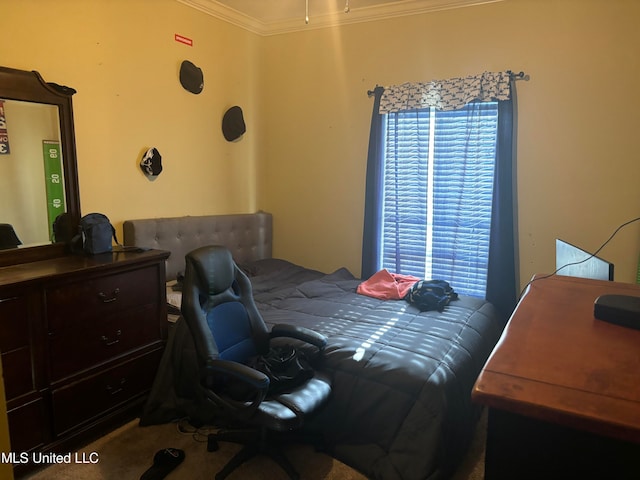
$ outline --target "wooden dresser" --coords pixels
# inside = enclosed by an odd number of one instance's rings
[[[81,442],[102,433],[137,412],[151,387],[166,339],[166,317],[165,262],[170,252],[151,250],[142,252],[116,252],[93,256],[70,256],[0,268],[0,339],[12,452],[47,451],[67,452]],[[16,473],[29,469],[29,465],[16,464]]]

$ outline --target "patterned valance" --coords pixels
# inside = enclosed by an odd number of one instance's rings
[[[508,100],[510,96],[510,75],[508,71],[502,72],[485,72],[479,75],[469,76],[462,78],[454,78],[446,80],[437,80],[426,83],[406,83],[401,85],[386,87],[380,101],[380,114],[409,110],[423,109],[432,107],[441,110],[456,110],[473,101],[485,101]]]

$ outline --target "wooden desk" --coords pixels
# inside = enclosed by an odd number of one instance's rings
[[[547,278],[536,277],[517,306],[502,336],[480,374],[472,393],[473,400],[490,407],[486,465],[486,479],[503,478],[564,478],[612,478],[640,478],[640,331],[619,326],[595,319],[593,309],[595,299],[602,294],[640,295],[640,286],[559,276]],[[530,477],[525,477],[524,470],[532,472]],[[611,467],[618,469],[612,477]],[[575,477],[577,467],[582,473]]]

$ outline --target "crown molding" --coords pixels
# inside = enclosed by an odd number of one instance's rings
[[[507,0],[402,0],[374,6],[357,8],[352,6],[349,14],[341,12],[334,14],[311,15],[309,24],[305,24],[304,18],[264,22],[222,4],[215,0],[176,0],[181,3],[261,36],[267,36],[300,31],[324,28],[347,24],[359,23],[427,13],[437,11],[500,2]]]

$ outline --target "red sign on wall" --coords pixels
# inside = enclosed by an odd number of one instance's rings
[[[0,99],[0,155],[6,154],[10,153],[9,141],[7,128],[4,107],[4,101]]]
[[[193,40],[191,39],[178,34],[175,34],[174,37],[176,42],[182,43],[189,46],[193,46]]]

